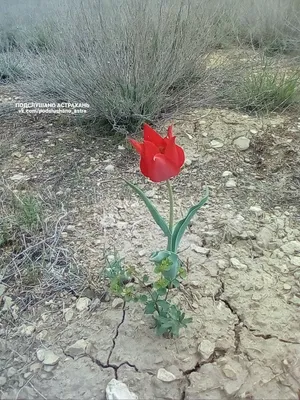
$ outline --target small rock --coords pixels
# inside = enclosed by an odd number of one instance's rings
[[[288,284],[284,284],[283,287],[283,289],[289,291],[291,288],[292,287]]]
[[[51,372],[55,369],[56,365],[50,366],[52,365],[44,365],[43,368],[44,371],[47,372]]]
[[[228,177],[233,175],[234,174],[230,171],[224,171],[222,175],[222,177]]]
[[[66,230],[68,232],[75,232],[76,231],[76,227],[73,225],[67,225]]]
[[[3,284],[0,284],[0,297],[4,295],[5,291],[7,290],[7,286]]]
[[[122,150],[121,151],[125,150],[125,147],[122,145],[118,145],[118,150]]]
[[[7,377],[10,378],[15,375],[16,375],[17,371],[14,367],[10,367],[9,369],[8,367],[7,373]]]
[[[13,302],[12,298],[8,296],[4,296],[3,301],[4,299],[4,304],[2,308],[2,311],[5,312],[10,310],[13,304]]]
[[[225,186],[228,188],[233,188],[237,186],[236,181],[234,179],[230,179],[226,182]]]
[[[281,246],[281,250],[285,253],[291,255],[293,255],[297,253],[300,253],[300,242],[298,241],[291,241]]]
[[[139,254],[140,257],[142,257],[146,255],[146,251],[143,249],[144,250],[140,250],[138,254]]]
[[[106,166],[105,169],[106,172],[113,172],[114,170],[114,166],[110,164]]]
[[[20,333],[24,335],[29,337],[30,336],[33,334],[36,328],[35,326],[31,325],[29,326],[23,326],[21,329]]]
[[[68,323],[73,319],[74,315],[74,311],[70,308],[66,310],[64,314],[65,321]]]
[[[86,350],[88,343],[86,340],[82,339],[77,341],[72,345],[70,346],[65,350],[65,354],[73,358],[82,356],[86,354]]]
[[[260,247],[267,249],[269,246],[269,245],[273,238],[273,233],[269,228],[265,227],[263,227],[258,233],[256,239],[257,237],[257,242]]]
[[[172,373],[163,368],[161,368],[158,370],[157,377],[160,381],[167,382],[171,382],[175,380],[176,380],[176,376]]]
[[[291,256],[290,259],[291,264],[297,267],[300,267],[300,256]]]
[[[185,164],[186,166],[190,166],[192,164],[192,160],[191,160],[187,158],[186,160],[185,158]]]
[[[230,365],[226,364],[222,369],[223,372],[225,376],[231,379],[235,379],[237,378],[237,374],[236,373],[232,367]]]
[[[250,139],[246,137],[240,137],[234,140],[234,144],[239,150],[244,151],[248,149],[250,145]]]
[[[210,253],[210,249],[201,247],[194,244],[192,244],[191,247],[192,250],[199,254],[208,255]]]
[[[250,211],[254,213],[258,216],[260,216],[264,213],[263,212],[260,206],[251,206],[249,209]]]
[[[44,358],[43,363],[45,365],[52,366],[56,365],[59,361],[59,356],[58,356],[53,352],[50,350],[46,350],[44,354]]]
[[[212,140],[210,143],[211,147],[214,148],[222,148],[224,145],[224,143],[218,140]]]
[[[87,310],[89,306],[91,303],[91,299],[90,299],[86,297],[82,297],[78,299],[76,303],[76,309],[81,312]]]
[[[0,387],[4,386],[6,384],[7,380],[4,376],[1,376],[0,379]]]
[[[41,330],[36,336],[36,339],[41,341],[46,339],[47,335],[48,335],[48,331],[45,329]]]
[[[43,349],[39,349],[36,351],[37,359],[41,362],[43,362],[45,358],[45,350]]]
[[[14,181],[19,181],[25,179],[25,177],[23,173],[18,173],[20,174],[16,174],[10,177],[11,180]]]
[[[106,388],[106,400],[137,400],[138,398],[133,392],[129,391],[129,390],[125,383],[122,382],[115,379],[112,379],[108,384]]]
[[[152,190],[149,190],[145,192],[146,197],[151,198],[153,198],[155,196],[156,192],[153,188]]]
[[[251,129],[250,132],[251,133],[253,134],[257,134],[259,132],[255,129]]]
[[[123,299],[121,298],[115,298],[112,303],[112,308],[122,308],[124,303]]]
[[[201,342],[198,347],[198,352],[200,353],[201,357],[201,359],[205,361],[209,359],[212,355],[214,352],[215,348],[215,344],[206,339],[202,341]]]
[[[12,157],[21,158],[22,156],[23,155],[19,152],[13,152],[12,155]]]
[[[41,364],[39,363],[33,363],[30,367],[30,369],[29,367],[30,372],[36,373],[37,372],[41,369]]]
[[[27,380],[31,375],[32,377],[32,373],[30,372],[26,372],[25,374],[24,372],[24,378]]]

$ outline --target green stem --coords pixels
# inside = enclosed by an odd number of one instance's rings
[[[172,234],[174,222],[174,198],[173,193],[172,186],[169,180],[167,180],[167,184],[169,199],[170,204],[169,219],[169,229],[171,233],[171,235],[168,239],[168,250],[171,251],[172,239]]]

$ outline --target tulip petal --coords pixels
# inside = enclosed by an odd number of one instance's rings
[[[170,140],[173,136],[173,126],[172,125],[168,127],[168,131],[167,136]]]
[[[158,150],[157,146],[150,141],[145,141],[143,145],[143,150],[141,156],[140,167],[142,174],[146,177],[150,178],[151,172],[152,167],[153,169],[153,164],[155,156],[159,153],[159,148]]]
[[[144,136],[144,141],[148,141],[153,143],[154,144],[158,147],[164,147],[165,145],[164,139],[152,128],[147,124],[144,124],[143,128]]]
[[[142,154],[143,150],[143,143],[140,143],[133,139],[128,139],[129,141],[139,154]]]
[[[163,154],[157,154],[152,162],[152,164],[148,171],[148,178],[154,182],[162,182],[167,180],[178,175],[180,171],[180,167],[179,167],[175,164]]]
[[[164,153],[167,158],[171,161],[179,168],[181,168],[184,163],[185,159],[185,155],[183,149],[179,146],[175,144],[175,141],[176,137],[172,136],[167,141],[165,151]]]

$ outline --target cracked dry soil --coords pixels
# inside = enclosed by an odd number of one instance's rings
[[[188,275],[180,291],[172,294],[174,302],[181,305],[194,321],[175,339],[156,338],[151,319],[144,315],[140,304],[123,304],[113,308],[111,300],[103,301],[86,293],[62,293],[49,301],[33,304],[11,324],[1,323],[1,376],[6,379],[1,389],[1,399],[105,399],[105,388],[112,378],[120,379],[139,399],[224,400],[235,398],[297,400],[300,386],[300,285],[299,174],[300,120],[293,115],[275,116],[262,120],[226,110],[196,111],[183,120],[173,121],[179,143],[183,145],[190,162],[174,182],[178,218],[200,195],[204,185],[209,184],[211,194],[210,201],[194,220],[182,243],[180,256],[188,262]],[[45,186],[58,192],[71,190],[70,221],[77,228],[62,237],[80,264],[97,272],[101,264],[100,248],[115,248],[142,272],[151,268],[147,258],[153,249],[162,247],[162,237],[138,199],[118,182],[112,186],[113,180],[125,175],[142,186],[162,211],[168,206],[163,185],[151,185],[140,177],[136,162],[126,161],[126,152],[123,148],[112,153],[95,149],[99,142],[88,145],[73,144],[83,152],[76,169],[84,172],[84,177],[73,186],[69,175],[58,183],[51,180],[54,164],[49,163],[49,178]],[[58,137],[70,142],[74,139],[69,127],[62,132],[53,125],[46,127],[47,139],[36,148],[25,142],[19,147],[22,155],[29,151],[33,155],[30,165],[9,155],[1,167],[6,180],[22,166],[27,177],[40,175],[41,179],[30,181],[33,187],[43,191],[46,170],[35,167],[44,159],[50,159]],[[49,367],[37,359],[37,350],[51,350],[59,360]],[[250,138],[250,148],[242,152],[232,144],[239,135]],[[76,307],[79,296],[91,297],[90,307],[80,312]],[[157,378],[160,367],[174,374],[174,380],[167,383]],[[203,353],[203,343],[210,343],[210,354]],[[235,182],[233,186],[226,185],[228,174],[226,170]],[[115,166],[113,171],[105,172],[107,162]],[[214,139],[223,145],[215,148],[211,144]],[[66,320],[66,312],[72,310],[72,317]],[[34,166],[37,153],[43,154]],[[24,327],[33,326],[29,332]],[[88,191],[92,188],[93,198]],[[70,161],[62,159],[62,164]]]

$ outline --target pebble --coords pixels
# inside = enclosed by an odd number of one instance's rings
[[[186,160],[185,158],[185,164],[186,166],[190,166],[192,164],[192,160],[187,158]]]
[[[246,137],[242,136],[234,140],[234,144],[239,150],[244,151],[248,149],[250,145],[250,139]]]
[[[222,177],[228,177],[233,175],[234,174],[230,171],[224,171],[222,175]]]
[[[82,297],[78,299],[76,303],[76,309],[80,312],[87,310],[91,303],[91,299],[90,299],[86,297]]]
[[[18,173],[20,174],[16,174],[10,177],[11,180],[14,181],[19,181],[24,179],[25,178],[26,178],[24,174],[22,173]]]
[[[0,379],[0,387],[5,385],[7,381],[7,379],[3,376],[1,376]]]
[[[69,322],[73,319],[74,315],[74,311],[71,309],[67,309],[64,314],[65,321],[68,323]]]
[[[4,298],[3,296],[4,304],[2,308],[3,313],[5,311],[6,311],[10,310],[11,306],[12,308],[13,302],[12,298],[8,296],[4,296]]]
[[[249,209],[250,211],[254,213],[258,216],[260,216],[264,213],[263,212],[260,206],[251,206]]]
[[[251,133],[253,134],[257,134],[259,132],[255,129],[251,129],[250,132]]]
[[[237,186],[236,181],[234,179],[230,179],[226,182],[225,186],[228,188],[233,188]]]
[[[300,267],[300,256],[291,256],[290,259],[291,264],[297,267]]]
[[[142,257],[146,255],[146,251],[143,249],[144,250],[140,250],[138,254],[139,254],[140,257]]]
[[[293,255],[299,252],[300,254],[300,242],[298,241],[291,241],[281,246],[281,250],[285,253],[291,255]]]
[[[7,377],[10,378],[16,374],[17,372],[17,371],[14,367],[10,367],[9,369],[8,367],[7,373]]]
[[[36,351],[37,359],[41,362],[43,362],[45,358],[45,350],[43,349],[39,349]]]
[[[224,145],[224,143],[218,140],[212,140],[210,143],[211,147],[214,148],[222,148]]]
[[[112,303],[112,308],[119,308],[123,307],[124,302],[123,299],[119,298],[115,298]]]
[[[106,400],[137,400],[138,398],[134,393],[129,390],[125,383],[122,382],[115,379],[112,379],[108,384],[106,388]]]
[[[65,354],[73,358],[82,356],[86,354],[86,350],[88,343],[86,340],[82,339],[80,339],[70,346],[65,350]]]
[[[31,325],[29,326],[24,326],[22,327],[20,332],[21,334],[29,337],[30,336],[33,334],[36,328],[35,326]]]
[[[106,172],[113,172],[114,170],[114,166],[110,164],[106,166],[105,169]]]
[[[160,381],[167,382],[171,382],[175,380],[176,380],[176,376],[172,373],[163,368],[161,368],[158,370],[157,377]]]
[[[44,360],[42,361],[44,365],[52,366],[56,365],[59,361],[59,356],[58,356],[53,352],[50,350],[46,350],[44,353]]]
[[[208,255],[210,253],[210,249],[201,247],[194,244],[192,244],[191,247],[192,250],[199,254]]]
[[[6,285],[2,284],[0,284],[0,297],[3,296],[3,295],[7,289]]]
[[[206,339],[202,341],[201,342],[198,347],[198,352],[200,353],[201,357],[202,360],[205,361],[209,359],[212,355],[214,353],[215,347],[215,343],[213,343],[210,341]]]
[[[290,290],[291,288],[292,287],[288,284],[284,284],[283,287],[284,290]]]
[[[35,373],[41,369],[41,364],[39,363],[34,363],[30,366],[29,370],[31,370],[29,371]]]
[[[223,372],[225,376],[231,379],[235,379],[237,378],[237,374],[236,373],[232,367],[230,365],[226,364],[222,369]]]
[[[48,365],[44,365],[43,368],[45,372],[52,372],[53,369],[54,371],[55,365],[53,366]]]

